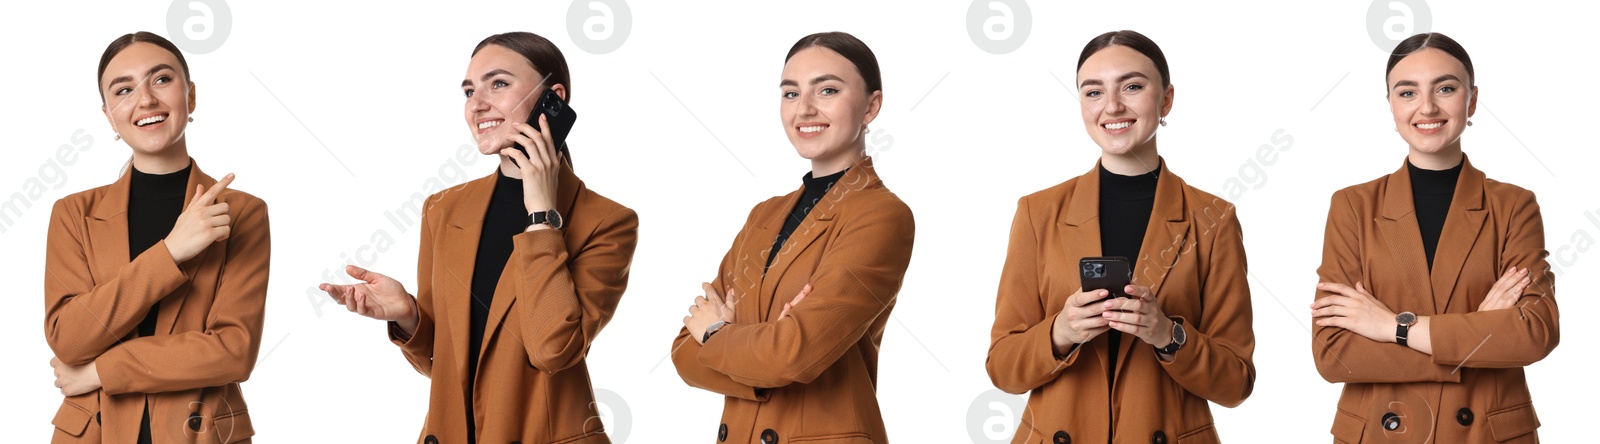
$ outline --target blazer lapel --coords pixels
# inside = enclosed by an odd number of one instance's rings
[[[1166,298],[1161,290],[1170,270],[1183,254],[1194,252],[1186,245],[1190,222],[1186,215],[1184,196],[1185,183],[1162,163],[1162,167],[1150,218],[1141,245],[1133,280],[1133,284],[1147,286],[1158,301]],[[1116,372],[1120,381],[1121,373],[1131,359],[1133,346],[1141,341],[1125,336],[1121,342],[1121,350]],[[1193,295],[1173,295],[1173,297],[1188,297]]]
[[[442,323],[450,330],[451,346],[453,350],[459,350],[458,370],[465,372],[465,356],[469,347],[471,305],[477,303],[471,292],[471,281],[475,270],[476,248],[480,240],[484,215],[499,174],[497,170],[488,177],[468,182],[459,192],[459,201],[450,207],[444,225],[440,231],[433,252],[438,253],[435,262],[443,268],[445,276],[434,276],[435,283],[433,297],[447,308],[435,320],[436,325]]]
[[[87,244],[94,246],[86,249],[92,267],[91,273],[96,283],[108,282],[116,276],[119,270],[130,263],[128,223],[127,214],[131,181],[131,173],[125,173],[106,189],[106,192],[95,205],[86,221],[89,237]]]
[[[1399,170],[1388,177],[1382,197],[1380,216],[1376,219],[1378,231],[1388,249],[1390,263],[1399,268],[1399,275],[1409,277],[1401,280],[1404,289],[1383,289],[1382,291],[1397,291],[1403,293],[1397,300],[1401,298],[1420,298],[1424,295],[1429,295],[1432,301],[1433,286],[1430,280],[1409,278],[1419,276],[1430,276],[1419,226],[1416,218],[1410,176],[1404,163]],[[1392,306],[1388,308],[1397,312],[1415,309],[1414,305],[1423,303],[1420,299],[1407,301],[1409,306]],[[1378,291],[1368,286],[1368,291]],[[1370,272],[1362,275],[1371,276]]]
[[[1463,156],[1463,166],[1441,234],[1430,276],[1436,313],[1444,313],[1448,308],[1464,264],[1475,245],[1485,220],[1484,195],[1485,173],[1473,167]]]
[[[1066,253],[1066,257],[1069,261],[1076,258],[1101,256],[1102,250],[1100,239],[1099,198],[1099,162],[1095,167],[1079,178],[1068,203],[1065,216],[1058,224],[1061,234],[1061,247]],[[1110,368],[1108,353],[1108,341],[1102,340],[1098,341],[1092,340],[1087,344],[1080,344],[1080,347],[1088,347],[1093,350],[1102,370]],[[1062,265],[1073,271],[1073,276],[1081,282],[1076,270],[1076,263]],[[1049,295],[1041,295],[1047,301]]]
[[[521,270],[510,269],[510,261],[502,272],[486,321],[484,335],[480,345],[480,358],[485,355],[491,341],[502,325],[504,319],[513,303],[520,295],[516,294],[515,280],[520,279]],[[573,212],[576,197],[584,186],[569,166],[563,162],[558,184],[556,208],[563,218],[578,216]],[[563,219],[563,226],[571,226],[572,219]],[[564,240],[570,240],[568,231],[563,231]],[[486,199],[483,206],[486,212],[488,203]],[[478,230],[481,238],[481,217]],[[493,180],[498,181],[499,173]],[[492,184],[486,189],[493,190]]]

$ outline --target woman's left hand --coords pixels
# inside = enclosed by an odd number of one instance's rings
[[[706,329],[712,324],[720,320],[731,324],[734,319],[734,308],[737,301],[730,299],[725,303],[723,298],[710,283],[701,284],[706,295],[696,297],[693,304],[689,309],[690,315],[685,317],[683,321],[691,336],[698,342],[702,342]]]
[[[54,384],[64,396],[74,396],[90,392],[102,388],[95,362],[79,366],[66,365],[57,358],[51,358],[50,363],[54,370],[55,378]]]
[[[1110,328],[1135,336],[1147,343],[1158,348],[1165,347],[1172,342],[1173,321],[1163,313],[1149,288],[1137,285],[1128,285],[1123,289],[1130,298],[1113,298],[1103,302],[1106,311],[1101,315],[1109,321]]]
[[[539,117],[540,127],[536,129],[526,123],[518,122],[513,124],[517,132],[512,134],[512,140],[528,149],[526,154],[512,147],[502,149],[501,154],[512,158],[519,167],[523,182],[525,207],[529,213],[542,212],[555,208],[561,168],[561,160],[548,129],[549,125],[542,112]],[[550,228],[543,224],[530,226],[530,229]]]
[[[1311,305],[1313,317],[1317,326],[1342,328],[1377,342],[1395,342],[1396,322],[1396,314],[1373,296],[1358,282],[1354,288],[1347,285],[1335,283],[1318,283],[1317,290],[1334,293],[1328,296],[1319,298]]]

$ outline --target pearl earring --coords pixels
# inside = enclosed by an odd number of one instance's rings
[[[1167,126],[1167,122],[1164,117],[1159,119],[1159,124],[1162,126]]]
[[[114,140],[121,140],[122,138],[119,133],[114,136]]]
[[[1469,118],[1466,123],[1467,126],[1472,126],[1473,124],[1472,120]]]
[[[187,122],[194,122],[194,118],[191,116],[187,118]]]

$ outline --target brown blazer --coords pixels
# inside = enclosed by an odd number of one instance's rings
[[[260,343],[270,256],[270,240],[267,206],[262,200],[238,190],[225,190],[217,199],[228,204],[233,223],[230,238],[212,245],[187,263],[175,264],[163,240],[129,261],[127,217],[131,174],[125,174],[114,183],[67,196],[54,204],[48,236],[45,275],[45,336],[56,357],[67,365],[96,364],[103,388],[64,400],[53,420],[55,443],[134,442],[147,404],[154,443],[248,443],[254,433],[239,383],[247,380],[256,361]],[[137,337],[137,327],[151,306],[160,304],[155,336]],[[195,185],[214,186],[215,182],[195,164],[189,175],[186,202],[193,197]]]
[[[470,387],[467,380],[471,281],[484,218],[499,172],[429,196],[423,214],[417,279],[418,329],[406,339],[394,323],[389,323],[390,338],[419,372],[431,379],[429,409],[417,442],[429,444],[466,443],[465,392],[472,391],[477,443],[607,443],[592,392],[585,357],[592,342],[614,313],[626,286],[637,239],[638,220],[635,212],[586,188],[568,166],[563,166],[559,184],[557,208],[566,221],[564,229],[519,233],[513,238],[514,248],[496,288],[483,336],[475,381]]]
[[[1363,184],[1348,187],[1333,194],[1327,221],[1322,263],[1317,271],[1320,281],[1354,285],[1359,282],[1392,311],[1430,316],[1431,356],[1394,343],[1373,341],[1339,327],[1315,327],[1312,349],[1319,373],[1330,382],[1345,384],[1331,431],[1338,443],[1452,443],[1537,442],[1537,421],[1522,368],[1547,356],[1560,341],[1553,278],[1546,260],[1542,219],[1533,193],[1514,185],[1492,181],[1465,159],[1430,272],[1415,215],[1410,177],[1404,164],[1397,172]],[[1528,268],[1533,279],[1515,308],[1474,312],[1499,276],[1510,267]]]
[[[703,347],[682,328],[675,339],[671,355],[680,377],[689,385],[725,395],[725,407],[715,436],[717,442],[883,443],[888,441],[875,394],[879,347],[912,253],[914,218],[909,208],[884,186],[867,157],[846,172],[798,226],[763,273],[774,240],[801,194],[799,190],[757,204],[720,264],[713,285],[717,289],[733,288],[738,298],[735,321],[721,328]],[[808,283],[814,287],[808,297],[780,321],[779,312]]]
[[[1214,443],[1218,440],[1207,400],[1232,408],[1250,396],[1254,383],[1252,315],[1240,226],[1232,204],[1188,185],[1168,168],[1161,168],[1151,219],[1142,244],[1132,282],[1152,288],[1164,313],[1185,325],[1187,341],[1170,362],[1160,362],[1153,347],[1131,335],[1123,335],[1119,344],[1111,344],[1103,333],[1058,360],[1051,344],[1052,323],[1068,297],[1080,291],[1079,258],[1101,255],[1099,207],[1099,166],[1086,174],[1020,199],[999,287],[987,369],[995,387],[1010,393],[1032,392],[1012,443],[1081,443],[1130,442]],[[1119,346],[1115,385],[1108,386],[1108,349]]]

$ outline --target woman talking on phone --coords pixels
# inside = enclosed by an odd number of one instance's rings
[[[887,437],[875,394],[878,353],[886,324],[911,256],[914,226],[911,210],[884,186],[865,151],[865,135],[882,106],[882,82],[875,55],[862,41],[841,31],[809,35],[796,42],[787,54],[779,86],[779,118],[793,147],[811,166],[799,189],[756,205],[725,255],[712,282],[703,284],[704,295],[696,297],[672,346],[671,356],[680,376],[689,385],[726,396],[715,442],[776,444],[782,442],[887,442]]]
[[[1169,169],[1157,152],[1156,133],[1172,108],[1175,91],[1163,53],[1153,41],[1134,31],[1114,31],[1093,38],[1080,53],[1076,81],[1083,125],[1101,150],[1100,161],[1084,175],[1019,199],[999,288],[987,367],[992,382],[1003,391],[1019,394],[1031,392],[1013,443],[1218,442],[1208,403],[1236,407],[1250,395],[1255,377],[1250,299],[1240,227],[1233,205],[1191,186]],[[1133,275],[1126,285],[1097,289],[1084,284],[1080,258],[1123,257]],[[1099,279],[1119,260],[1091,268]]]
[[[104,113],[117,137],[133,149],[130,164],[117,182],[67,196],[55,203],[49,227],[45,276],[45,337],[54,353],[55,385],[66,398],[54,417],[53,443],[249,443],[254,433],[239,383],[249,378],[260,346],[270,253],[267,205],[255,196],[227,188],[235,178],[231,173],[218,181],[205,174],[189,154],[185,132],[198,102],[195,87],[182,52],[168,40],[146,31],[113,39],[99,62],[98,82]]]
[[[561,52],[547,39],[524,31],[489,36],[475,47],[461,87],[465,96],[464,118],[483,155],[500,156],[497,170],[488,176],[439,192],[424,202],[415,297],[393,278],[349,265],[347,272],[362,283],[351,285],[322,284],[321,288],[352,312],[387,322],[388,335],[418,371],[431,379],[429,406],[419,443],[609,443],[596,410],[585,361],[589,346],[610,319],[625,289],[637,238],[636,212],[589,190],[573,171],[568,150],[551,137],[566,130],[557,126],[571,90],[567,64]],[[535,114],[538,128],[523,122]]]
[[[1471,59],[1460,44],[1441,33],[1424,33],[1402,40],[1387,59],[1386,88],[1395,130],[1410,148],[1399,170],[1369,182],[1344,188],[1332,195],[1312,316],[1314,321],[1313,357],[1324,380],[1345,384],[1330,431],[1337,442],[1535,443],[1538,424],[1523,368],[1546,357],[1559,343],[1558,315],[1539,206],[1532,191],[1487,178],[1463,153],[1460,137],[1471,123],[1479,95]]]

